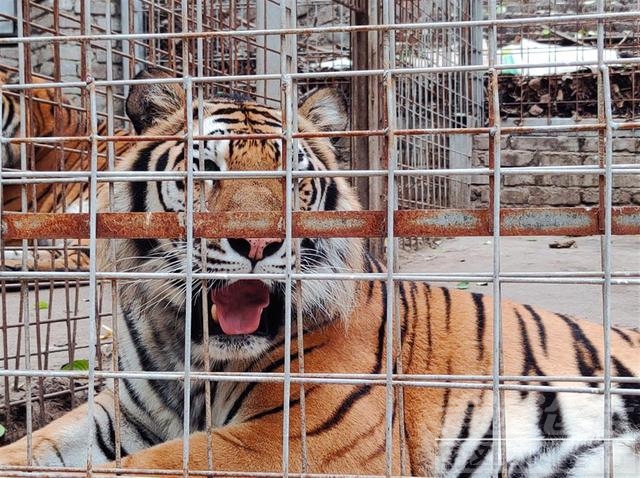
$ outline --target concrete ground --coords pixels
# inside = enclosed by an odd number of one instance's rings
[[[600,262],[600,237],[563,238],[538,236],[534,237],[501,237],[501,268],[503,272],[585,272],[602,270]],[[442,240],[436,248],[425,248],[416,252],[401,251],[399,255],[400,270],[406,272],[451,273],[491,273],[493,269],[493,246],[489,237],[461,237]],[[584,317],[598,322],[602,321],[602,285],[560,284],[503,283],[501,296],[520,302],[543,307],[550,310]],[[636,327],[640,326],[640,284],[632,285],[616,285],[612,286],[611,303],[612,320],[615,324]],[[635,272],[636,279],[640,273],[640,236],[615,236],[612,242],[612,268],[614,272]],[[493,295],[493,284],[471,281],[467,286],[469,291]],[[565,249],[551,249],[548,244],[557,241],[563,242],[569,240],[575,241],[575,246]],[[455,282],[441,283],[449,287],[466,286]]]

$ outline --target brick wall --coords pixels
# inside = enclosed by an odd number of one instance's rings
[[[501,142],[501,164],[503,168],[530,166],[574,166],[598,164],[598,136],[596,132],[574,133],[560,132],[519,135],[503,135]],[[557,174],[541,175],[516,174],[504,176],[501,188],[501,200],[504,206],[516,207],[523,206],[590,206],[598,204],[598,176],[594,174],[586,175],[582,174],[562,175]],[[613,148],[615,164],[627,164],[640,165],[640,131],[619,131],[614,134]],[[636,174],[616,174],[614,178],[613,201],[614,205],[640,204],[640,177]],[[471,177],[471,201],[474,206],[487,206],[489,197],[488,177]],[[474,138],[473,167],[488,167],[488,135],[481,135]]]

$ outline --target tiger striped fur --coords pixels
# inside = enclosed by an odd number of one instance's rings
[[[288,353],[293,374],[299,371],[299,355],[304,354],[304,374],[386,374],[387,288],[383,281],[322,280],[304,282],[292,295],[294,308],[303,316],[303,349],[298,351],[295,322],[291,351],[284,350],[284,292],[281,282],[255,280],[194,282],[194,302],[185,304],[185,281],[139,280],[120,287],[119,370],[183,371],[186,307],[192,312],[191,370],[205,371],[205,349],[212,359],[208,371],[239,373],[282,373]],[[505,390],[506,469],[501,470],[509,478],[602,476],[604,455],[603,414],[602,378],[604,363],[603,334],[601,325],[507,301],[501,304],[505,375],[531,376],[540,390]],[[415,386],[396,387],[391,433],[392,475],[481,477],[492,476],[494,440],[492,393],[489,389]],[[386,387],[378,384],[305,383],[303,411],[300,385],[292,384],[290,400],[289,472],[302,472],[302,442],[306,441],[306,473],[385,475]],[[415,282],[398,282],[394,299],[402,338],[393,351],[395,372],[416,375],[492,375],[492,298]],[[282,473],[283,385],[278,381],[211,381],[211,424],[206,423],[204,382],[192,381],[189,421],[194,432],[190,437],[190,469]],[[182,381],[121,379],[120,394],[123,467],[182,470],[183,390]],[[280,140],[240,140],[196,141],[193,165],[186,165],[183,141],[154,141],[137,145],[120,167],[135,171],[179,171],[189,167],[211,170],[274,170],[283,168]],[[249,273],[285,272],[287,255],[281,239],[233,238],[194,243],[194,271]],[[204,180],[194,188],[194,209],[224,212],[282,210],[285,193],[279,179]],[[613,464],[616,477],[640,474],[640,401],[637,383],[622,381],[612,399]],[[305,274],[352,271],[383,273],[384,267],[365,253],[360,238],[301,239],[298,260]],[[240,98],[218,98],[204,104],[204,134],[282,133],[279,112]],[[83,465],[87,428],[86,409],[82,407],[34,434],[34,462],[40,465]],[[186,272],[185,243],[175,239],[113,241],[118,270]],[[185,211],[184,181],[147,182],[120,184],[115,200],[116,211]],[[351,211],[361,208],[344,178],[312,178],[298,182],[301,209]],[[299,129],[304,132],[340,130],[347,125],[341,103],[331,90],[321,90],[307,97],[299,109]],[[636,377],[640,369],[640,332],[614,328],[611,336],[613,376]],[[113,391],[100,394],[95,419],[94,464],[115,459]],[[176,102],[164,99],[158,86],[152,96],[162,121],[145,127],[134,107],[128,113],[146,135],[171,135],[184,131],[184,109],[172,110]],[[326,137],[299,140],[298,170],[335,169],[334,150]],[[25,440],[0,450],[0,464],[25,464]],[[551,379],[560,376],[594,377],[592,381],[568,383]],[[585,394],[550,389],[551,385],[573,386]],[[147,87],[136,87],[135,94],[147,96]]]
[[[55,137],[87,137],[90,132],[88,115],[72,104],[69,99],[56,88],[41,87],[26,90],[27,120],[27,136],[38,138]],[[4,213],[22,212],[22,191],[26,192],[27,211],[44,213],[63,212],[88,212],[88,185],[87,181],[66,183],[52,181],[28,185],[2,184],[2,208]],[[37,143],[32,148],[27,144],[27,169],[44,172],[67,171],[89,171],[91,166],[91,142],[81,139],[72,139],[53,143]],[[88,254],[82,249],[66,255],[55,253],[51,258],[48,251],[40,250],[37,258],[31,255],[27,260],[29,270],[88,270]],[[2,136],[6,138],[19,138],[24,134],[21,119],[19,94],[14,90],[5,90],[2,95]],[[22,168],[19,143],[2,144],[2,168],[6,170],[18,170]],[[98,170],[106,170],[108,163],[108,141],[97,141]],[[22,269],[21,250],[12,255],[5,250],[5,269]],[[116,160],[130,147],[130,142],[116,141],[113,147]],[[0,84],[18,83],[17,75],[0,70]],[[103,120],[98,123],[96,134],[100,136],[108,135],[107,121]],[[129,132],[117,128],[113,135],[126,137]],[[33,78],[34,84],[45,83],[43,79]],[[70,245],[79,244],[73,240]]]

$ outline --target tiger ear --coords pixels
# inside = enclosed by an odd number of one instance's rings
[[[336,90],[329,88],[325,88],[313,91],[301,98],[299,109],[299,113],[315,126],[321,131],[341,131],[347,129],[348,121],[346,103],[343,96]]]
[[[183,88],[175,83],[145,83],[131,86],[126,102],[126,113],[132,122],[137,134],[140,134],[184,108],[185,104],[185,93]],[[173,78],[168,74],[156,68],[150,68],[140,72],[134,79]]]

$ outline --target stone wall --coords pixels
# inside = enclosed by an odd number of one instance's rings
[[[596,132],[575,133],[559,132],[516,135],[503,135],[501,143],[501,164],[503,168],[530,166],[574,166],[598,164],[598,136]],[[598,204],[598,175],[594,174],[556,174],[542,175],[517,174],[504,176],[501,188],[501,200],[503,205],[511,207],[542,206],[592,206]],[[614,163],[640,165],[640,130],[634,131],[619,131],[615,133],[613,143]],[[623,205],[640,204],[640,177],[636,174],[615,174],[614,178],[613,201],[614,205]],[[471,177],[471,202],[474,207],[487,206],[489,196],[488,177]],[[474,138],[473,167],[488,167],[488,135],[479,135]]]

